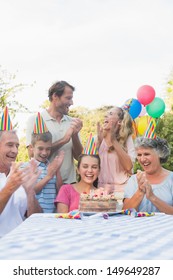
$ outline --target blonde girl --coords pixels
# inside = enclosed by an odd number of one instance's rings
[[[101,160],[101,168],[100,173],[98,179],[98,186],[105,189],[109,192],[121,192],[123,197],[124,188],[133,170],[133,163],[135,160],[135,152],[134,145],[132,137],[133,131],[132,119],[128,112],[120,107],[112,107],[106,114],[104,121],[103,126],[98,123],[97,128],[97,135],[100,160]]]

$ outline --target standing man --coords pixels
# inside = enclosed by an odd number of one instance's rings
[[[37,172],[37,168],[36,164],[32,159],[29,166],[23,169],[20,169],[20,164],[15,163],[16,158],[18,153],[19,140],[14,129],[9,131],[0,131],[0,237],[1,237],[13,229],[21,223],[22,223],[24,219],[34,213],[43,212],[37,201],[35,197],[35,194],[33,186],[36,182],[40,172]]]
[[[69,108],[73,103],[73,93],[75,88],[66,82],[64,81],[59,81],[52,85],[48,91],[48,95],[50,103],[49,108],[42,111],[41,115],[48,129],[51,133],[53,142],[52,147],[52,151],[50,159],[51,160],[56,156],[59,150],[65,150],[64,159],[60,171],[63,183],[64,184],[70,184],[76,182],[76,174],[74,162],[74,159],[78,160],[78,156],[82,153],[83,148],[78,135],[79,131],[81,130],[83,125],[81,120],[77,118],[73,118],[68,115]],[[31,141],[31,136],[33,132],[33,129],[36,116],[32,115],[28,120],[26,128],[26,143],[28,150],[29,155],[31,158],[32,154]]]

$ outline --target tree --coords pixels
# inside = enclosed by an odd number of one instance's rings
[[[171,113],[165,113],[163,117],[159,119],[156,129],[156,135],[167,140],[170,147],[171,153],[168,159],[168,160],[163,166],[169,170],[173,171],[173,114]]]
[[[16,112],[28,112],[29,110],[19,102],[18,102],[16,97],[18,93],[28,86],[29,85],[27,85],[20,83],[15,83],[16,76],[15,74],[11,74],[9,73],[0,66],[0,108],[5,108],[7,105],[10,112],[10,114],[13,118],[15,116]]]
[[[164,95],[165,95],[164,99],[167,107],[169,111],[172,111],[173,113],[173,70],[172,70],[168,79],[166,86],[166,91]]]
[[[20,144],[18,152],[18,155],[16,161],[21,162],[25,162],[29,161],[28,150],[27,152],[26,145],[26,139],[27,138],[24,137],[20,138]]]
[[[17,94],[23,90],[25,88],[29,86],[29,85],[24,84],[15,82],[16,78],[16,74],[11,74],[9,73],[0,66],[0,106],[1,110],[2,110],[7,106],[8,106],[9,112],[11,117],[14,118],[17,112],[29,112],[28,108],[23,105],[19,102],[17,100]],[[25,143],[25,139],[23,138],[24,139],[20,139],[19,153],[18,154],[17,161],[26,161],[28,160],[28,156]],[[16,125],[13,121],[13,128],[17,128],[17,122]],[[0,112],[2,115],[2,111]]]
[[[97,122],[103,123],[104,116],[108,109],[109,109],[113,106],[105,106],[92,110],[90,110],[84,107],[77,107],[69,112],[69,114],[70,116],[80,118],[83,122],[83,127],[80,133],[80,135],[83,146],[85,146],[88,138],[91,132],[93,135],[93,136],[97,134]]]
[[[50,103],[50,102],[47,98],[47,101],[46,99],[40,107],[46,109],[49,107]]]

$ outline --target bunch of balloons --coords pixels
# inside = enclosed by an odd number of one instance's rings
[[[154,88],[148,85],[143,85],[145,86],[140,87],[137,92],[137,98],[139,102],[145,106],[146,106],[146,110],[149,116],[153,117],[154,118],[158,118],[164,113],[165,109],[165,104],[163,100],[164,99],[158,98],[160,97],[155,97],[155,92]]]
[[[129,114],[131,115],[132,119],[136,121],[137,129],[139,134],[142,135],[144,134],[149,122],[149,119],[154,118],[154,119],[158,119],[165,111],[165,103],[162,98],[156,97],[155,91],[153,87],[149,85],[143,85],[138,89],[137,94],[137,99],[131,98],[126,101],[124,106],[124,109],[128,109]]]

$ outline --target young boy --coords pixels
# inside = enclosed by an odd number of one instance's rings
[[[64,152],[62,151],[59,152],[58,156],[56,156],[52,162],[47,161],[51,153],[52,141],[52,134],[48,131],[46,132],[37,134],[35,133],[32,134],[31,145],[32,150],[34,159],[37,161],[38,167],[42,171],[40,175],[34,188],[36,195],[37,200],[45,213],[51,213],[55,212],[55,208],[54,201],[58,192],[58,190],[62,184],[61,176],[59,170],[62,164],[64,157]]]

